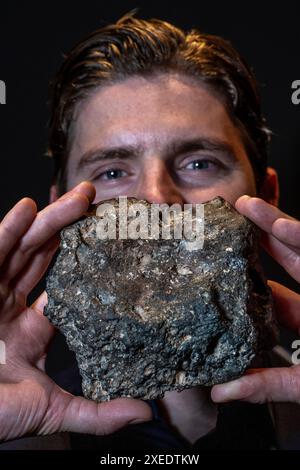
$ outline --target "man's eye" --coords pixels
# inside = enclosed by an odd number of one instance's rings
[[[213,161],[209,160],[204,160],[204,159],[202,160],[195,160],[189,163],[185,166],[185,169],[192,170],[204,170],[216,165]]]
[[[97,179],[110,180],[112,180],[120,178],[126,174],[126,172],[120,169],[115,169],[113,168],[101,173],[97,176]]]

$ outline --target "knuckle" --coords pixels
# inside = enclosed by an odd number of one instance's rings
[[[34,249],[34,247],[31,241],[21,241],[18,247],[19,254],[20,254],[23,259],[24,260],[28,258],[28,256],[30,256]]]
[[[300,258],[299,254],[291,250],[290,251],[286,257],[286,262],[291,268],[295,269],[300,270]]]
[[[3,222],[0,225],[0,229],[1,237],[5,237],[10,238],[14,237],[15,239],[15,233],[16,231],[14,227],[10,224]]]

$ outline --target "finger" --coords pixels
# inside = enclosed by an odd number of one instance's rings
[[[277,219],[282,218],[295,221],[294,219],[280,210],[276,207],[268,203],[260,198],[243,195],[236,201],[235,206],[237,210],[255,223],[259,227],[264,231],[270,234],[272,233],[272,225]]]
[[[264,249],[285,269],[296,281],[300,282],[300,255],[292,248],[286,245],[273,236],[268,234],[262,233],[261,239],[261,243]]]
[[[255,223],[259,227],[263,230],[261,237],[261,241],[263,246],[274,259],[295,279],[300,283],[300,241],[296,239],[299,235],[300,222],[284,213],[274,206],[259,198],[255,198],[245,195],[237,200],[235,205],[237,210]]]
[[[280,284],[273,281],[268,281],[269,286],[271,287],[273,296],[276,314],[276,317],[281,325],[294,331],[300,336],[300,295],[289,289]]]
[[[56,329],[44,314],[44,308],[48,302],[48,298],[45,290],[41,294],[29,308],[28,307],[20,317],[20,330],[24,332],[31,338],[30,347],[29,351],[23,351],[23,359],[34,363],[40,360],[43,355],[44,357],[51,340],[56,333]]]
[[[277,402],[291,402],[300,403],[300,370],[299,366],[292,366],[288,368],[261,369],[250,371],[244,376],[236,380],[224,384],[216,385],[212,388],[211,395],[213,401],[219,403],[229,402],[235,400],[240,400],[252,403]]]
[[[8,282],[18,274],[23,268],[33,253],[35,251],[56,233],[64,227],[75,221],[84,214],[95,195],[95,188],[90,182],[83,182],[73,190],[66,194],[56,201],[48,206],[37,214],[29,229],[20,241],[15,252],[6,261],[5,265],[2,270],[1,277],[1,282]]]
[[[43,314],[44,307],[46,306],[48,302],[48,298],[47,293],[46,291],[43,291],[39,297],[35,300],[31,306],[31,308],[35,310],[35,311]]]
[[[284,243],[285,243],[296,250],[299,255],[300,253],[300,222],[295,220],[290,220],[283,218],[279,218],[272,224],[272,234],[279,240]]]
[[[152,412],[150,406],[145,402],[141,400],[129,399],[115,399],[111,401],[99,404],[90,400],[85,399],[81,397],[73,397],[66,408],[61,425],[60,431],[64,431],[84,433],[98,435],[107,435],[129,424],[136,424],[142,422],[152,420]]]
[[[52,259],[60,244],[59,236],[55,235],[47,241],[43,246],[39,248],[29,260],[27,264],[18,276],[14,280],[13,287],[17,292],[21,292],[26,299],[28,295],[37,284],[40,280],[46,271]]]
[[[1,222],[0,227],[0,267],[4,260],[12,248],[22,235],[26,232],[36,216],[37,210],[35,202],[29,198],[23,198],[8,212]]]
[[[47,269],[53,257],[53,256],[59,245],[59,238],[56,234],[41,248],[33,255],[25,267],[14,280],[10,283],[6,295],[3,289],[5,286],[1,285],[2,302],[1,303],[1,320],[4,321],[11,320],[19,315],[26,308],[28,295],[39,281]]]
[[[43,291],[39,297],[35,301],[31,306],[29,314],[30,316],[30,322],[32,326],[32,330],[34,331],[34,336],[41,339],[46,344],[49,340],[49,336],[52,337],[56,330],[55,328],[44,314],[44,309],[48,302],[48,297],[46,291]]]
[[[237,200],[235,205],[238,211],[247,217],[251,220],[264,231],[271,234],[281,242],[298,251],[300,255],[300,222],[286,214],[274,206],[259,198],[251,197],[244,195]]]

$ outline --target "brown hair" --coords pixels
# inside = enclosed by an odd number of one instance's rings
[[[49,142],[47,154],[55,159],[54,180],[57,184],[61,193],[65,191],[65,172],[70,144],[70,127],[76,105],[103,84],[111,83],[136,75],[145,76],[160,72],[177,71],[198,79],[201,83],[205,84],[223,100],[234,124],[238,127],[255,174],[258,188],[264,178],[267,164],[268,145],[270,134],[261,111],[260,97],[256,80],[251,70],[240,55],[229,42],[219,37],[202,33],[194,29],[186,33],[173,25],[158,19],[147,20],[137,19],[130,12],[115,23],[96,30],[80,42],[76,44],[66,57],[52,84],[52,91]]]

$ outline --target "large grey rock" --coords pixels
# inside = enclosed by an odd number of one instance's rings
[[[61,234],[61,251],[47,279],[48,304],[43,313],[64,333],[70,349],[75,351],[81,375],[84,395],[99,402],[126,396],[148,399],[160,397],[168,390],[180,390],[199,384],[210,385],[226,381],[241,375],[258,352],[271,347],[277,332],[272,317],[272,303],[270,291],[262,274],[258,258],[257,233],[253,224],[238,213],[223,199],[217,198],[205,204],[205,239],[203,249],[189,250],[187,240],[99,240],[96,236],[95,206],[84,218],[63,230]]]

